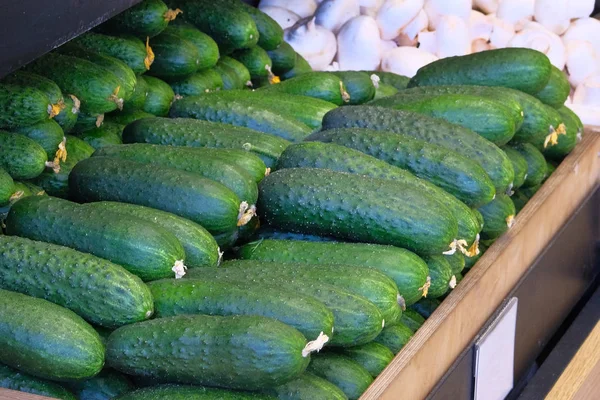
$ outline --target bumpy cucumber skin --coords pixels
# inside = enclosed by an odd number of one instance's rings
[[[295,329],[275,320],[258,316],[233,316],[223,317],[196,315],[167,317],[121,327],[112,333],[107,342],[107,363],[112,367],[123,372],[136,375],[165,378],[173,381],[238,389],[255,390],[284,383],[300,375],[307,367],[311,357],[302,357],[302,351],[306,344],[306,338]],[[225,360],[236,360],[229,364]]]
[[[398,93],[398,89],[397,89],[391,85],[386,84],[382,83],[379,83],[376,89],[376,94],[375,92],[374,100],[377,100],[383,98],[387,98],[392,96]]]
[[[373,378],[376,378],[394,358],[394,354],[390,349],[379,343],[373,342],[363,345],[342,350],[342,354],[356,362],[364,368],[371,374]]]
[[[477,85],[506,87],[516,89],[531,94],[539,92],[548,82],[551,72],[551,63],[546,55],[535,50],[522,48],[503,48],[461,56],[444,58],[431,63],[421,68],[408,84],[408,88],[420,86],[459,85]]]
[[[311,241],[318,242],[324,241],[329,242],[336,242],[337,238],[320,236],[315,235],[281,231],[275,229],[271,227],[265,226],[261,226],[255,233],[251,240],[269,239],[280,240],[307,241]]]
[[[454,275],[452,271],[451,265],[447,259],[443,256],[430,256],[425,258],[429,271],[429,275],[431,279],[430,284],[431,284],[428,290],[427,298],[438,298],[447,293],[450,288],[450,283]]]
[[[35,124],[43,121],[49,118],[49,111],[51,103],[48,97],[42,92],[34,88],[0,83],[0,127],[6,127],[25,126]]]
[[[502,149],[510,159],[513,165],[513,169],[515,172],[515,176],[511,190],[512,191],[521,187],[524,183],[527,176],[528,164],[524,157],[516,150],[509,146],[503,146]]]
[[[220,74],[213,69],[207,69],[193,74],[186,78],[170,82],[170,85],[175,94],[182,96],[196,96],[211,91],[215,91],[223,89],[223,81]]]
[[[53,105],[62,105],[64,101],[63,95],[59,87],[51,80],[40,75],[24,71],[18,70],[1,79],[3,83],[19,86],[33,88],[38,90],[45,94]]]
[[[283,42],[284,44],[283,37],[284,33],[283,30],[277,22],[268,15],[257,8],[243,2],[239,2],[234,0],[229,1],[239,4],[249,14],[256,24],[259,35],[258,46],[268,51],[277,49]]]
[[[148,91],[148,85],[145,80],[143,75],[137,75],[133,93],[132,94],[128,101],[124,102],[123,108],[123,112],[127,113],[136,110],[142,110],[144,106],[147,97]]]
[[[246,86],[241,82],[239,81],[234,71],[228,66],[224,65],[219,62],[214,68],[215,72],[219,74],[223,83],[223,89],[226,90],[242,89]]]
[[[240,392],[223,389],[210,388],[206,388],[198,386],[191,386],[167,384],[143,388],[124,394],[117,399],[122,400],[188,400],[192,399],[197,400],[276,400],[271,396],[248,392]]]
[[[106,118],[105,117],[106,122],[123,126],[123,127],[131,123],[140,119],[147,118],[151,118],[156,117],[152,114],[147,112],[140,109],[141,110],[134,110],[108,114]],[[122,137],[122,131],[121,134]]]
[[[76,97],[72,95],[67,95],[64,99],[65,108],[59,112],[60,113],[53,118],[62,128],[64,133],[67,134],[71,132],[75,126],[79,113],[79,109],[76,105],[72,97]]]
[[[284,74],[294,68],[296,61],[296,54],[292,47],[286,42],[282,42],[279,46],[271,50],[267,51],[267,53],[272,62],[272,72],[276,75]]]
[[[510,197],[504,194],[497,194],[496,198],[490,203],[478,209],[483,216],[485,221],[481,236],[485,240],[498,238],[509,229],[513,219],[516,214],[515,206]]]
[[[103,369],[99,374],[92,378],[86,380],[69,383],[67,385],[76,395],[79,400],[109,400],[134,390],[135,386],[125,375],[113,370],[107,369]]]
[[[145,63],[147,55],[147,49],[142,41],[132,36],[112,36],[89,32],[74,39],[74,43],[90,51],[96,52],[114,57],[126,63],[132,69],[135,74],[141,74],[147,71]]]
[[[134,35],[144,40],[148,37],[152,37],[157,35],[165,29],[169,23],[169,20],[165,18],[165,14],[169,9],[162,0],[145,0],[140,3],[113,17],[99,27],[103,32],[115,34],[129,34]]]
[[[429,196],[437,198],[445,204],[458,221],[458,234],[460,239],[466,240],[469,244],[473,242],[480,229],[478,224],[468,207],[453,196],[428,181],[416,177],[406,170],[394,166],[357,150],[332,143],[312,142],[304,142],[288,146],[278,161],[278,169],[291,168],[318,168],[357,174],[377,178],[392,180],[412,185],[427,192]]]
[[[88,130],[80,134],[79,137],[95,149],[99,149],[108,146],[122,145],[122,141],[120,135],[124,127],[123,125],[108,123],[103,123],[101,127]]]
[[[444,121],[426,116],[400,110],[393,110],[381,107],[363,106],[349,106],[335,109],[327,113],[323,120],[323,129],[359,127],[404,134],[456,152],[479,163],[489,176],[498,192],[504,192],[513,181],[514,175],[510,161],[502,151],[496,146],[472,131]]]
[[[337,128],[319,132],[310,136],[305,140],[316,140],[328,143],[334,143],[354,149],[379,159],[396,167],[410,171],[418,177],[439,187],[469,206],[475,206],[488,203],[493,198],[495,191],[493,183],[484,170],[475,162],[454,152],[406,135],[392,134],[364,128]]]
[[[384,328],[381,333],[374,341],[383,345],[390,349],[394,354],[398,354],[404,345],[409,341],[413,334],[410,328],[401,323],[396,323],[398,324],[389,325]]]
[[[534,96],[544,103],[557,109],[564,105],[565,102],[569,96],[570,92],[570,85],[566,75],[556,67],[552,65],[551,67],[551,71],[549,80],[542,90],[534,94]]]
[[[76,400],[74,394],[59,384],[50,381],[46,381],[27,374],[26,374],[2,364],[0,364],[0,388],[2,388],[44,396],[66,400]]]
[[[199,120],[179,118],[174,119],[166,118],[145,118],[129,125],[124,129],[123,136],[124,143],[147,143],[177,146],[218,148],[246,150],[259,156],[268,168],[274,168],[278,158],[283,151],[290,143],[283,139],[246,128]]]
[[[46,152],[49,159],[54,159],[56,153],[59,145],[62,141],[64,137],[64,133],[59,124],[52,120],[47,120],[36,124],[28,126],[15,128],[14,132],[22,134],[35,141],[43,147]]]
[[[376,91],[375,87],[368,73],[357,71],[336,71],[331,73],[341,79],[347,92],[350,96],[350,101],[346,104],[354,105],[366,103],[374,98]]]
[[[282,80],[287,80],[305,73],[313,71],[309,63],[298,53],[296,53],[295,62],[294,68],[282,74],[281,77]]]
[[[240,201],[234,193],[220,183],[203,178],[196,174],[170,168],[156,168],[155,166],[107,157],[92,157],[78,163],[73,169],[69,177],[69,186],[74,197],[82,202],[101,201],[117,201],[147,206],[169,212],[189,219],[200,224],[213,234],[230,231],[236,228],[237,224]]]
[[[42,173],[45,168],[45,164],[48,160],[46,152],[40,145],[33,140],[23,135],[0,131],[0,167],[6,170],[13,179],[25,180],[34,178]]]
[[[583,125],[577,115],[566,106],[559,106],[557,110],[562,119],[566,129],[566,134],[558,135],[558,144],[546,147],[543,151],[544,156],[552,160],[560,161],[573,150],[583,133]]]
[[[165,82],[157,78],[149,76],[144,77],[147,85],[147,96],[143,107],[143,111],[158,116],[166,116],[174,100],[175,94],[169,85]]]
[[[399,91],[407,88],[410,78],[406,76],[401,75],[390,72],[380,71],[363,71],[372,75],[376,75],[380,79],[379,82],[393,87]]]
[[[271,174],[260,183],[258,209],[260,216],[267,224],[300,232],[321,234],[359,241],[395,245],[424,254],[442,253],[457,236],[457,221],[445,207],[435,199],[427,198],[421,190],[410,186],[392,182],[325,170],[300,168],[281,170]],[[421,205],[417,210],[408,205],[417,203]],[[361,208],[355,205],[360,198]]]
[[[403,312],[402,318],[401,316],[400,322],[409,328],[415,333],[423,324],[426,320],[422,316],[412,309],[408,309]]]
[[[172,34],[167,32],[163,32],[150,40],[150,45],[155,55],[155,58],[150,70],[146,73],[165,80],[182,78],[188,76],[197,71],[200,64],[201,55],[197,47],[191,41],[187,40],[181,36]]]
[[[79,112],[78,115],[77,120],[72,130],[75,135],[97,127],[101,127],[104,121],[105,114]]]
[[[78,315],[67,309],[44,300],[9,291],[0,290],[0,319],[4,322],[0,327],[0,346],[3,350],[0,356],[0,362],[37,377],[60,381],[89,378],[98,373],[104,364],[104,347],[96,331]],[[1,236],[0,240],[5,241]]]
[[[199,314],[224,316],[233,315],[259,315],[278,320],[298,330],[309,340],[315,340],[321,332],[332,338],[334,317],[332,313],[323,303],[312,297],[299,295],[273,286],[264,285],[250,286],[225,280],[195,278],[197,279],[164,280],[156,281],[149,284],[155,303],[155,311],[157,318],[188,314]]]
[[[462,272],[465,266],[465,257],[462,253],[458,251],[451,255],[444,255],[444,258],[449,262],[452,272],[454,275],[458,274]]]
[[[212,38],[199,30],[192,25],[178,18],[175,23],[170,24],[165,31],[165,33],[176,35],[191,42],[197,48],[200,55],[199,62],[197,65],[197,70],[205,70],[215,66],[219,58],[219,51],[218,46]]]
[[[300,95],[318,98],[340,106],[347,103],[350,99],[345,101],[343,95],[343,84],[341,79],[331,73],[319,71],[320,72],[307,72],[295,77],[284,81],[278,84],[270,85],[260,89],[265,95],[269,92],[276,92]]]
[[[373,381],[373,378],[369,372],[359,364],[351,359],[342,355],[326,353],[315,355],[308,367],[307,371],[323,378],[334,384],[341,389],[350,400],[356,400],[362,395]]]
[[[172,269],[176,262],[185,260],[185,253],[181,244],[172,233],[154,224],[132,217],[104,212],[91,208],[85,208],[78,204],[57,198],[33,196],[22,200],[13,205],[6,222],[7,233],[39,241],[49,242],[68,247],[103,258],[119,265],[146,281],[175,276]]]
[[[238,50],[231,54],[231,57],[243,64],[249,71],[251,78],[256,78],[267,77],[272,66],[271,60],[265,50],[258,46],[253,46],[253,47]]]
[[[360,243],[328,242],[314,242],[298,240],[286,240],[263,239],[244,245],[236,252],[237,256],[243,259],[258,260],[269,262],[304,263],[312,265],[329,264],[343,264],[359,267],[376,269],[393,279],[406,305],[412,304],[422,297],[422,288],[425,284],[428,274],[428,269],[426,263],[414,253],[397,247]]]
[[[306,372],[297,378],[282,385],[264,390],[265,393],[274,396],[279,400],[301,400],[310,399],[333,400],[347,400],[347,396],[336,386],[330,382],[311,373]]]
[[[534,146],[528,143],[522,143],[510,146],[524,157],[528,165],[527,170],[527,176],[522,186],[524,188],[537,186],[537,185],[541,184],[545,177],[547,172],[547,166],[546,161],[542,153]]]
[[[5,205],[3,204],[8,203],[11,197],[16,191],[15,183],[13,179],[4,169],[0,167],[0,205]]]

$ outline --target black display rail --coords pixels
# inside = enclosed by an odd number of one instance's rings
[[[32,0],[0,0],[0,77],[4,76],[79,35],[91,29],[115,15],[136,4],[142,0],[56,0],[52,1]]]

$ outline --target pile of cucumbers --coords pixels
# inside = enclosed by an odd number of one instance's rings
[[[0,80],[0,386],[63,399],[358,399],[495,240],[512,226],[515,217],[581,137],[583,127],[579,118],[563,105],[568,93],[568,80],[541,53],[517,47],[443,59],[422,68],[413,79],[379,71],[315,72],[283,39],[281,28],[270,17],[238,0],[147,0]]]

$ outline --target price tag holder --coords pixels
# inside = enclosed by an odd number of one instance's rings
[[[512,389],[514,382],[514,358],[516,322],[518,303],[518,298],[512,297],[492,323],[475,343],[475,368],[474,373],[475,379],[474,400],[503,400]]]

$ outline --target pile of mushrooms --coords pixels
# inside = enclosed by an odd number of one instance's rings
[[[506,47],[525,47],[535,49],[546,54],[554,65],[568,74],[573,90],[566,104],[576,112],[586,124],[600,125],[600,20],[590,17],[594,7],[595,0],[281,0],[260,0],[259,8],[277,21],[285,30],[285,40],[308,61],[314,70],[382,70],[412,77],[420,67],[441,58]]]

